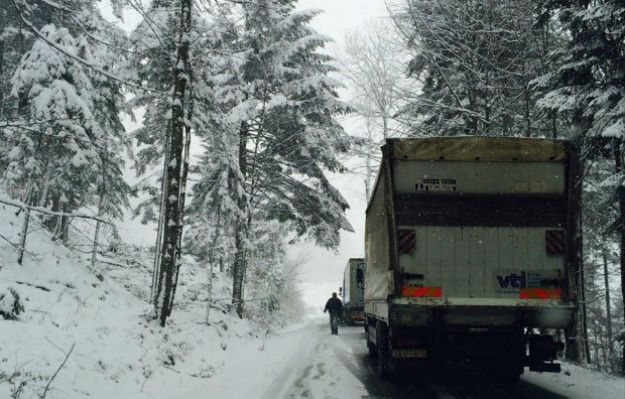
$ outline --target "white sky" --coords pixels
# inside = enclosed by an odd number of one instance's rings
[[[355,229],[355,233],[341,232],[341,244],[336,252],[323,250],[309,243],[294,244],[287,252],[290,259],[304,259],[300,276],[304,299],[311,307],[321,308],[332,291],[337,291],[342,281],[342,273],[349,257],[364,257],[364,215],[365,209],[364,180],[361,174],[330,175],[330,180],[351,205],[347,213],[347,217]],[[321,34],[331,37],[336,41],[328,45],[328,52],[333,55],[340,55],[344,36],[346,32],[365,28],[370,22],[387,16],[384,0],[299,0],[298,9],[319,9],[325,11],[313,20],[312,25]],[[136,220],[126,220],[119,232],[126,240],[144,245],[153,245],[155,237],[154,226],[143,226]],[[349,134],[360,135],[358,119],[352,116],[340,120]],[[131,30],[139,19],[133,12],[125,13],[124,29]],[[127,120],[126,127],[130,132],[139,126]],[[344,100],[349,100],[346,89],[342,94]],[[134,181],[133,172],[127,175]],[[103,8],[106,8],[107,1],[103,0]],[[352,159],[348,164],[355,164]]]

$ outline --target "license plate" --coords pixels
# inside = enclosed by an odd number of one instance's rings
[[[427,356],[427,351],[424,349],[394,349],[392,352],[393,357],[396,358],[426,358]]]

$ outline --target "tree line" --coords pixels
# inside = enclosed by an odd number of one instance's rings
[[[95,0],[0,0],[0,163],[2,189],[25,213],[21,247],[25,249],[31,210],[48,210],[35,217],[61,242],[68,243],[73,216],[88,211],[98,222],[95,229],[92,262],[96,262],[100,221],[120,224],[133,196],[142,199],[132,212],[144,222],[158,223],[151,294],[153,316],[163,327],[172,312],[183,254],[190,254],[209,268],[218,267],[232,276],[232,307],[241,318],[245,312],[245,288],[250,276],[255,277],[253,287],[264,284],[263,307],[270,310],[279,306],[279,295],[293,270],[281,270],[287,242],[304,238],[331,249],[339,244],[339,229],[352,229],[344,214],[349,205],[327,178],[327,173],[345,171],[337,156],[348,148],[345,132],[335,117],[351,109],[337,97],[340,82],[330,75],[335,71],[332,58],[321,51],[329,39],[309,26],[317,11],[296,11],[294,0],[216,1],[194,0],[154,0],[145,8],[141,2],[117,0],[111,2],[116,22],[105,19]],[[124,8],[131,7],[142,19],[129,34],[122,30]],[[130,132],[125,129],[122,118],[139,118],[142,127]],[[141,179],[131,186],[123,173],[132,167]]]
[[[587,361],[608,370],[623,372],[623,347],[625,339],[623,297],[625,286],[625,195],[623,165],[623,150],[625,131],[625,2],[613,0],[513,0],[497,1],[448,0],[386,0],[390,21],[365,33],[357,32],[348,36],[344,65],[346,77],[352,84],[356,110],[378,134],[368,136],[362,152],[367,158],[365,181],[367,194],[373,172],[369,161],[380,139],[389,136],[443,136],[466,135],[561,138],[573,140],[580,147],[584,168],[583,191],[583,267],[574,271],[577,282],[580,312],[576,329],[566,333],[576,344],[567,346],[566,357],[576,361]]]

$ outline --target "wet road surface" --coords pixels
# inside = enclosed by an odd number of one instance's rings
[[[263,399],[276,398],[302,398],[325,399],[333,398],[350,399],[354,398],[389,399],[393,398],[430,399],[560,399],[569,397],[522,379],[519,383],[511,385],[500,384],[490,378],[486,374],[468,367],[455,366],[438,373],[433,373],[424,366],[417,368],[402,367],[389,378],[382,379],[377,376],[375,359],[370,358],[367,350],[362,326],[342,327],[338,336],[331,336],[325,324],[315,324],[310,327],[311,332],[303,342],[292,363],[286,366],[285,373],[277,378],[271,389],[264,394]]]

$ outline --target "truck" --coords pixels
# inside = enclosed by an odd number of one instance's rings
[[[377,358],[377,371],[382,377],[404,362],[426,362],[437,368],[454,361],[477,363],[502,381],[516,382],[527,366],[531,371],[560,372],[557,356],[565,346],[558,337],[565,330],[568,346],[576,316],[576,270],[580,270],[581,247],[580,220],[581,169],[577,146],[571,141],[550,139],[472,136],[388,139],[382,147],[382,161],[366,211],[365,234],[366,281],[364,295],[366,341],[370,355]]]
[[[366,266],[363,258],[350,258],[344,271],[343,283],[339,290],[343,298],[343,322],[348,325],[352,325],[356,322],[364,322],[364,292],[365,274]]]

